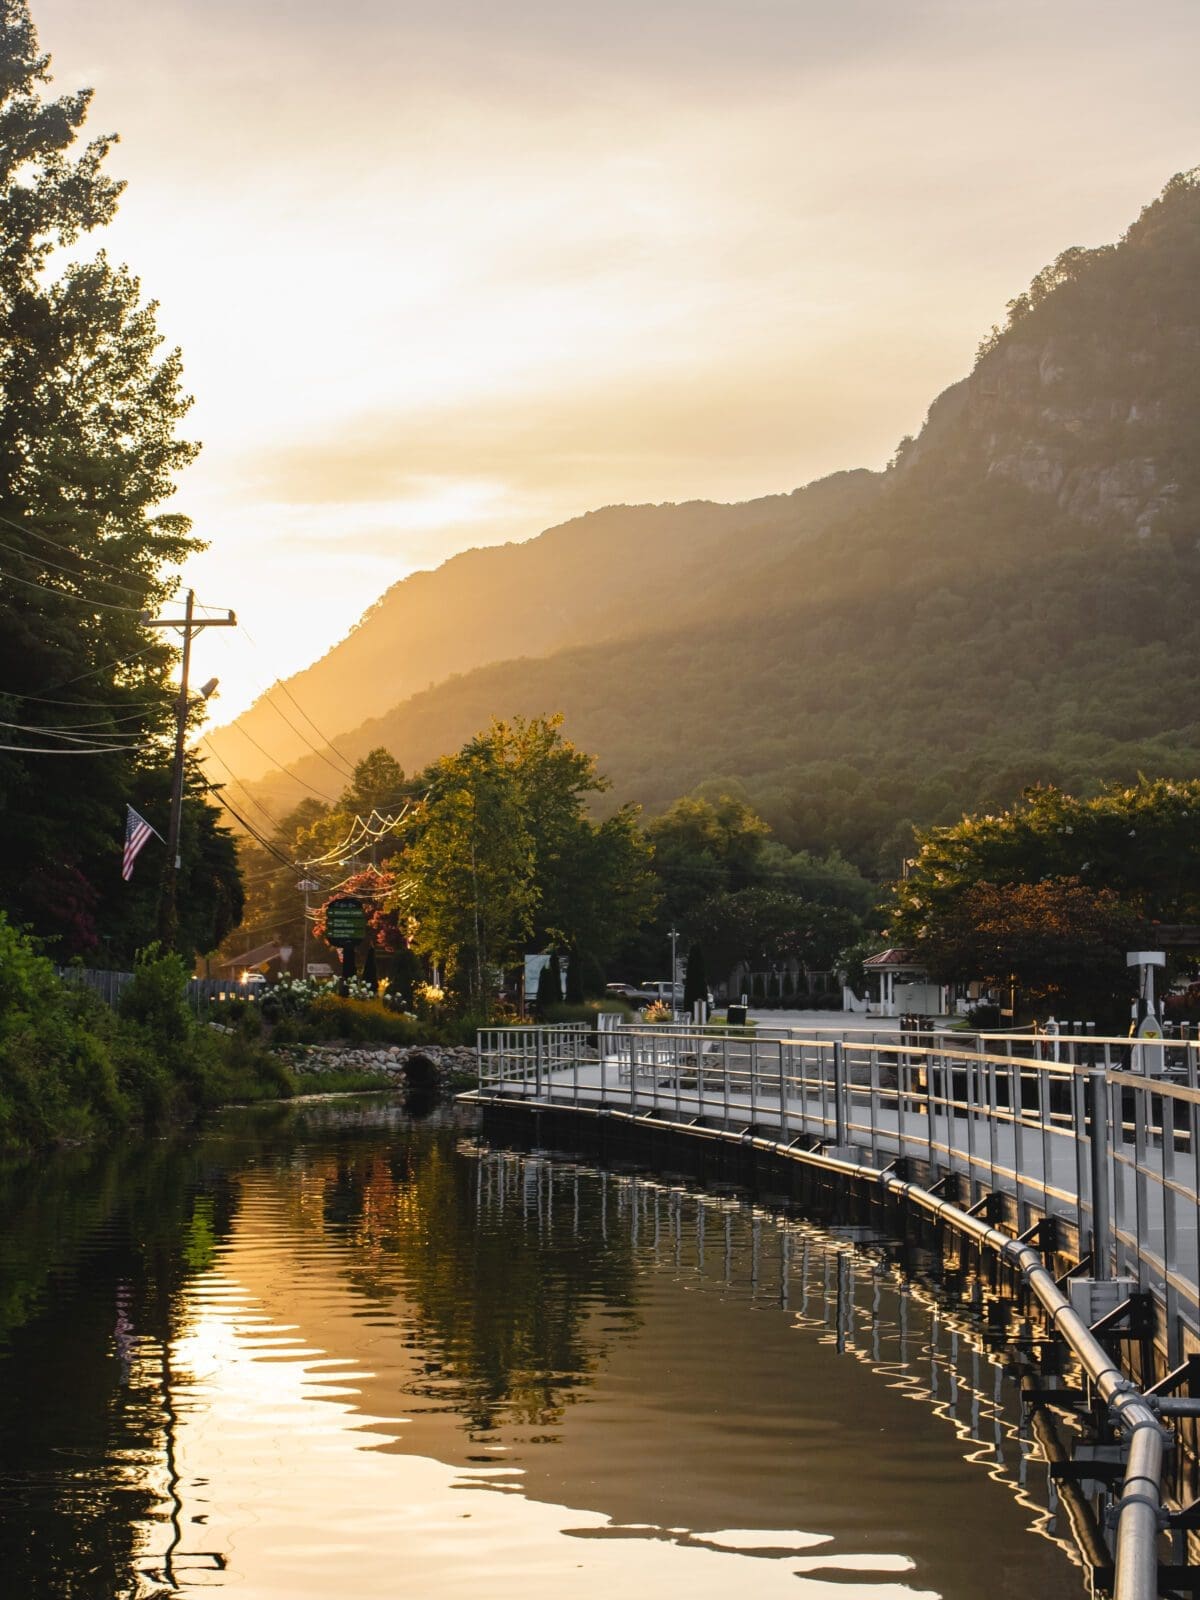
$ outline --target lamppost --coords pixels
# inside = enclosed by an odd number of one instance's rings
[[[673,927],[668,931],[671,942],[671,1004],[673,1017],[677,1012],[677,960],[676,956],[677,942],[679,935],[677,930]]]
[[[307,979],[307,956],[310,913],[309,902],[309,893],[321,887],[319,881],[306,877],[297,882],[296,888],[304,894],[304,916],[301,979]]]

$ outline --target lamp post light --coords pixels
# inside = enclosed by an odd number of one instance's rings
[[[676,955],[678,935],[678,930],[673,927],[668,931],[671,942],[671,995],[672,1017],[676,1015],[678,1010],[677,981],[677,959]]]

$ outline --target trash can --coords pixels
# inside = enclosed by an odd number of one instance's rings
[[[730,1004],[727,1009],[727,1022],[729,1026],[747,1026],[748,1014],[748,1006],[739,1004]]]

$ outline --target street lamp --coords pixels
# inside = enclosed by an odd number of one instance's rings
[[[669,931],[669,935],[671,942],[671,995],[672,1017],[676,1015],[678,1010],[677,999],[677,959],[676,955],[677,943],[679,933],[673,926]]]

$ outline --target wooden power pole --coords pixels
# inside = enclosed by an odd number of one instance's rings
[[[184,778],[184,750],[189,698],[188,688],[191,640],[194,634],[209,626],[235,626],[237,619],[232,609],[225,616],[198,618],[194,616],[194,590],[187,591],[184,618],[152,618],[144,613],[141,620],[146,627],[176,628],[182,631],[183,640],[180,687],[176,710],[177,718],[171,793],[171,803],[167,847],[167,860],[163,878],[159,914],[159,935],[164,948],[169,950],[175,947],[178,925],[177,902],[177,880],[180,863],[180,836]]]

